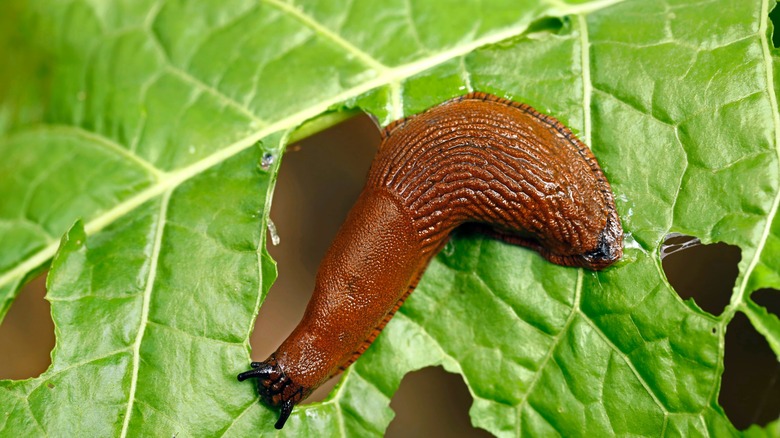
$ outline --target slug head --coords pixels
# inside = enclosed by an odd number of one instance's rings
[[[530,246],[552,263],[567,266],[580,267],[592,270],[601,270],[613,264],[622,257],[623,247],[623,231],[610,194],[591,189],[588,184],[583,187],[582,180],[588,181],[585,177],[577,178],[570,177],[562,190],[555,190],[558,196],[550,196],[543,200],[546,215],[534,215],[537,220],[530,223]]]
[[[536,169],[532,172],[519,172],[520,176],[527,185],[521,196],[511,201],[525,225],[516,228],[524,229],[538,245],[536,249],[552,263],[598,270],[606,268],[621,258],[623,250],[623,232],[609,184],[590,151],[573,136],[569,138],[552,137],[545,140],[556,147],[548,149],[540,148],[539,156],[549,153],[544,160],[546,167]]]
[[[267,404],[271,406],[280,408],[280,416],[278,420],[275,424],[275,429],[281,429],[289,417],[295,404],[299,402],[308,395],[309,391],[299,385],[295,384],[283,371],[277,362],[274,354],[265,361],[251,363],[252,370],[247,371],[238,375],[238,380],[243,381],[250,378],[257,378],[257,388],[261,399]]]
[[[549,204],[551,213],[539,217],[534,221],[526,221],[528,228],[509,228],[502,224],[484,224],[478,229],[493,228],[487,233],[510,243],[528,247],[538,252],[547,260],[558,265],[580,267],[592,270],[600,270],[610,266],[622,257],[623,249],[623,231],[611,198],[582,200],[575,197],[560,197],[555,202]],[[521,213],[520,217],[529,217]]]
[[[610,217],[606,226],[599,237],[598,243],[595,249],[585,253],[581,257],[583,262],[580,266],[597,270],[602,269],[611,265],[622,257],[623,247],[623,241],[622,228],[617,220]]]
[[[622,257],[623,247],[623,241],[622,228],[616,215],[612,214],[608,217],[607,222],[590,249],[578,254],[556,254],[549,251],[546,255],[543,249],[541,252],[549,260],[554,263],[569,266],[581,267],[593,270],[601,270],[613,264]]]

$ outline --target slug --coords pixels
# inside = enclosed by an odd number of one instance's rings
[[[552,263],[598,270],[610,265],[622,256],[622,230],[610,186],[591,151],[560,122],[525,105],[478,91],[447,101],[422,113],[393,122],[383,130],[381,145],[371,166],[366,185],[320,265],[313,295],[297,328],[267,360],[250,364],[253,369],[238,375],[238,381],[256,377],[260,398],[281,411],[275,427],[281,430],[294,406],[309,396],[314,389],[352,364],[370,345],[413,290],[432,257],[444,246],[454,228],[469,222],[495,238],[534,249]]]

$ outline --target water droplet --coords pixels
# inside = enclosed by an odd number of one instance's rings
[[[275,156],[271,153],[267,152],[263,154],[263,155],[260,162],[260,168],[265,171],[269,170],[270,168],[273,164],[275,160]]]
[[[192,145],[190,145],[188,149],[189,154],[194,154],[195,152],[195,147]]]
[[[449,240],[445,245],[442,251],[445,256],[449,257],[453,255],[455,251],[455,245],[452,240]]]
[[[277,232],[276,226],[275,225],[273,221],[269,218],[267,226],[271,239],[272,244],[275,246],[279,245],[280,242],[280,238]]]
[[[631,232],[624,232],[624,249],[635,249],[640,251],[646,254],[646,250],[636,240]]]
[[[459,90],[462,91],[466,89],[466,87],[467,86],[463,85],[459,87]]]

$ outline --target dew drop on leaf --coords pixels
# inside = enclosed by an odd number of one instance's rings
[[[442,251],[444,255],[448,257],[453,255],[455,251],[455,245],[452,240],[449,240],[445,245]]]
[[[265,153],[264,153],[262,157],[259,165],[262,170],[267,171],[268,171],[273,164],[275,160],[274,154],[267,152]]]

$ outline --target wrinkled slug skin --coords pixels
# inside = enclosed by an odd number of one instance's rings
[[[383,141],[371,167],[366,185],[319,267],[315,289],[301,322],[270,358],[238,376],[240,380],[257,376],[260,395],[267,403],[283,408],[277,427],[281,428],[292,408],[325,381],[351,364],[371,343],[415,286],[430,260],[446,242],[453,229],[467,222],[492,236],[537,250],[543,257],[556,264],[602,270],[622,256],[622,230],[609,185],[590,150],[558,121],[521,104],[479,92],[453,99],[420,114],[395,122],[383,130]]]

